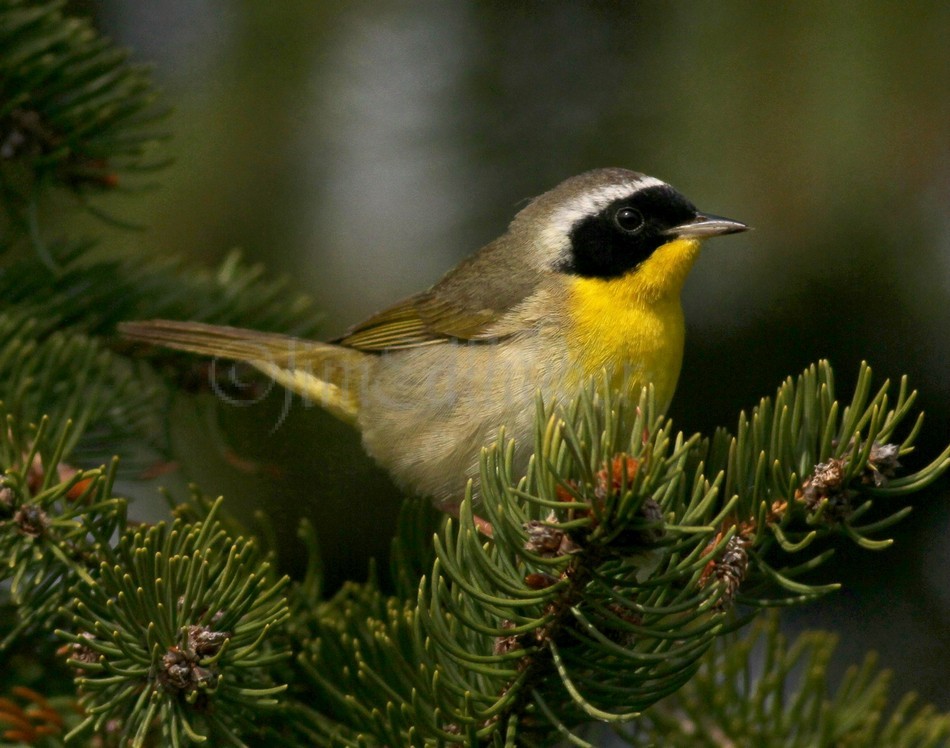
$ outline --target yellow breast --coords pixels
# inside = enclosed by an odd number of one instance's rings
[[[698,253],[699,242],[692,240],[676,240],[657,249],[649,259],[624,276],[612,279],[572,278],[568,284],[569,327],[567,338],[578,380],[583,381],[605,369],[611,374],[611,386],[637,398],[642,387],[651,382],[655,386],[657,403],[664,411],[673,397],[682,362],[685,332],[683,313],[679,297],[683,282]]]

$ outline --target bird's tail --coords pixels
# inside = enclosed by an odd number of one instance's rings
[[[188,352],[248,363],[289,389],[317,403],[342,420],[353,423],[359,411],[359,394],[366,383],[371,355],[350,348],[273,333],[265,333],[246,329],[200,323],[162,320],[120,323],[119,333],[131,340]]]

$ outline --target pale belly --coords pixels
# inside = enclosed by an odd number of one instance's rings
[[[562,346],[560,356],[538,355],[539,347],[534,341],[508,341],[498,345],[445,344],[395,353],[380,362],[362,399],[358,423],[367,452],[377,460],[403,488],[445,504],[461,502],[468,479],[473,479],[477,497],[481,450],[496,442],[503,427],[506,438],[515,438],[518,469],[522,471],[534,446],[534,423],[538,390],[549,400],[557,396],[555,383],[563,381],[566,362]]]
[[[585,338],[583,347],[568,345],[563,333],[506,341],[497,345],[455,344],[426,347],[382,357],[361,400],[359,425],[367,451],[406,489],[446,504],[461,502],[469,478],[478,497],[481,449],[494,443],[503,427],[506,438],[515,439],[515,470],[523,471],[533,450],[538,391],[548,405],[568,403],[584,384],[608,371],[612,389],[621,390],[635,401],[645,384],[655,384],[657,406],[665,410],[674,391],[682,357],[682,315],[667,312],[645,327],[641,316],[637,335],[602,334]]]

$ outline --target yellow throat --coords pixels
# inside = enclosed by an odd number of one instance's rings
[[[612,373],[611,386],[637,398],[642,387],[649,383],[654,383],[657,405],[665,412],[674,393],[682,362],[685,332],[680,293],[686,277],[698,255],[701,242],[695,239],[677,239],[657,248],[647,260],[621,277],[606,279],[576,277],[570,281],[568,305],[571,320],[568,341],[581,382],[605,369]]]

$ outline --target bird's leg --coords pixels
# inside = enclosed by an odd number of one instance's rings
[[[476,529],[488,538],[493,538],[493,528],[490,523],[477,515],[473,515],[473,518]]]
[[[473,520],[475,527],[480,533],[489,538],[493,538],[493,527],[490,523],[477,515],[473,515]],[[443,511],[456,519],[460,519],[460,503],[453,502],[444,504],[440,507]]]

